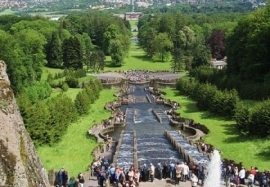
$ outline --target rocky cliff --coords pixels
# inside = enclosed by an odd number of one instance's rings
[[[46,172],[42,165],[42,164],[38,157],[33,143],[25,128],[23,121],[21,116],[12,90],[10,86],[10,82],[6,73],[6,65],[4,61],[0,61],[0,187],[2,186],[9,187],[7,186],[18,187],[48,187],[50,186]]]

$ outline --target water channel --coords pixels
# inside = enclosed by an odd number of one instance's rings
[[[120,146],[119,153],[117,160],[117,165],[124,167],[129,167],[133,162],[134,156],[133,158],[134,148],[133,150],[134,142],[134,133],[136,134],[137,148],[136,150],[137,154],[139,167],[140,165],[153,163],[155,165],[160,162],[161,163],[173,161],[174,162],[179,162],[183,161],[183,156],[179,154],[179,153],[165,136],[164,134],[165,130],[172,132],[178,130],[174,127],[170,126],[168,118],[164,111],[171,109],[170,108],[161,104],[156,104],[151,94],[143,88],[149,86],[145,84],[146,85],[130,85],[130,92],[127,97],[129,101],[128,105],[123,105],[119,108],[126,113],[126,125],[123,127],[115,128],[115,130],[109,134],[113,139],[117,141],[119,139],[121,132],[124,132],[122,141]],[[158,120],[156,116],[153,113],[153,109],[156,113],[162,120]]]

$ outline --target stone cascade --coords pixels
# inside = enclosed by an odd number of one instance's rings
[[[119,140],[114,159],[114,163],[118,166],[122,168],[128,168],[132,165],[134,165],[134,131],[122,131],[122,133],[120,136],[120,140]]]
[[[137,149],[138,165],[140,166],[144,164],[148,164],[152,163],[156,166],[159,162],[161,163],[173,161],[173,162],[182,161],[178,159],[180,158],[180,156],[177,150],[174,149],[166,137],[162,134],[139,134],[141,135],[137,135]]]
[[[197,147],[191,144],[190,143],[187,139],[183,138],[185,137],[177,131],[167,131],[166,129],[165,134],[166,138],[167,137],[174,147],[179,153],[183,155],[185,162],[189,163],[190,164],[197,164],[201,163],[204,164],[208,164],[210,160],[208,156],[203,154],[203,153],[198,151]]]
[[[151,103],[155,103],[156,102],[154,96],[151,94],[147,94],[148,99],[149,97],[149,102]]]
[[[152,111],[154,115],[158,120],[160,123],[164,123],[168,124],[169,122],[168,116],[166,115],[162,109],[158,108],[152,108]]]
[[[126,121],[126,124],[133,124],[135,119],[134,120],[135,116],[134,113],[135,115],[135,110],[132,108],[126,108],[126,113],[125,111],[126,119],[125,117]]]

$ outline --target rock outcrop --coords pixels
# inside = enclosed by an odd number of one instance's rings
[[[6,65],[4,61],[0,61],[0,187],[4,186],[6,187],[10,186],[15,187],[48,187],[50,186],[46,172],[37,154],[33,143],[27,131],[26,130],[12,90],[10,86],[10,82],[6,73]]]

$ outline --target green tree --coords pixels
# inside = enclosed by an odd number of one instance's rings
[[[46,62],[44,51],[44,47],[46,43],[46,40],[44,36],[36,31],[31,29],[25,29],[27,30],[22,30],[18,31],[15,35],[17,41],[24,54],[22,57],[24,65],[27,70],[28,74],[28,82],[33,82],[41,79],[42,69]]]
[[[93,51],[90,56],[89,62],[89,66],[92,70],[94,72],[98,72],[99,70],[103,70],[105,62],[105,58],[106,58],[103,52],[99,50],[100,51]]]
[[[159,33],[154,39],[154,44],[156,47],[156,52],[158,55],[161,61],[163,62],[168,59],[169,53],[172,47],[173,47],[173,43],[172,42],[169,38],[167,34],[168,33]]]
[[[125,53],[123,49],[123,45],[121,44],[120,40],[116,39],[112,39],[111,41],[110,39],[109,50],[108,48],[109,52],[109,53],[111,57],[112,62],[111,62],[113,66],[121,66],[124,60]]]
[[[87,33],[83,33],[82,36],[82,37],[84,41],[85,46],[84,59],[84,63],[87,67],[87,71],[89,70],[90,66],[89,67],[90,62],[91,54],[95,47],[92,43],[91,39]]]
[[[24,119],[25,124],[26,128],[35,144],[37,145],[46,144],[51,142],[49,135],[50,128],[48,128],[48,124],[50,123],[50,113],[49,109],[45,103],[43,102],[37,102],[36,104],[31,106],[27,112],[27,114]]]
[[[52,37],[51,39],[47,45],[46,49],[47,62],[47,66],[55,68],[61,68],[63,63],[62,55],[62,46],[61,41],[59,37],[58,32],[54,32],[52,33]]]
[[[63,66],[66,68],[72,68],[76,70],[77,69],[82,69],[83,67],[83,53],[80,42],[77,37],[71,37],[67,39],[64,39],[63,44]]]
[[[88,96],[86,91],[80,91],[77,95],[74,102],[75,106],[76,109],[79,115],[82,115],[87,114],[89,109],[90,103]]]
[[[19,44],[13,36],[4,31],[0,31],[0,49],[1,47],[0,54],[0,59],[4,60],[6,62],[7,66],[7,72],[9,76],[10,82],[11,80],[11,85],[15,93],[21,92],[23,89],[28,83],[29,72],[27,70],[23,62],[24,54]]]
[[[239,21],[237,26],[233,30],[231,34],[227,37],[226,41],[226,45],[227,65],[228,75],[237,75],[242,80],[246,80],[256,82],[256,83],[264,81],[265,77],[270,71],[269,57],[270,49],[270,13],[270,5],[268,4],[267,6],[261,9],[258,9],[254,12],[248,15],[243,19]]]

